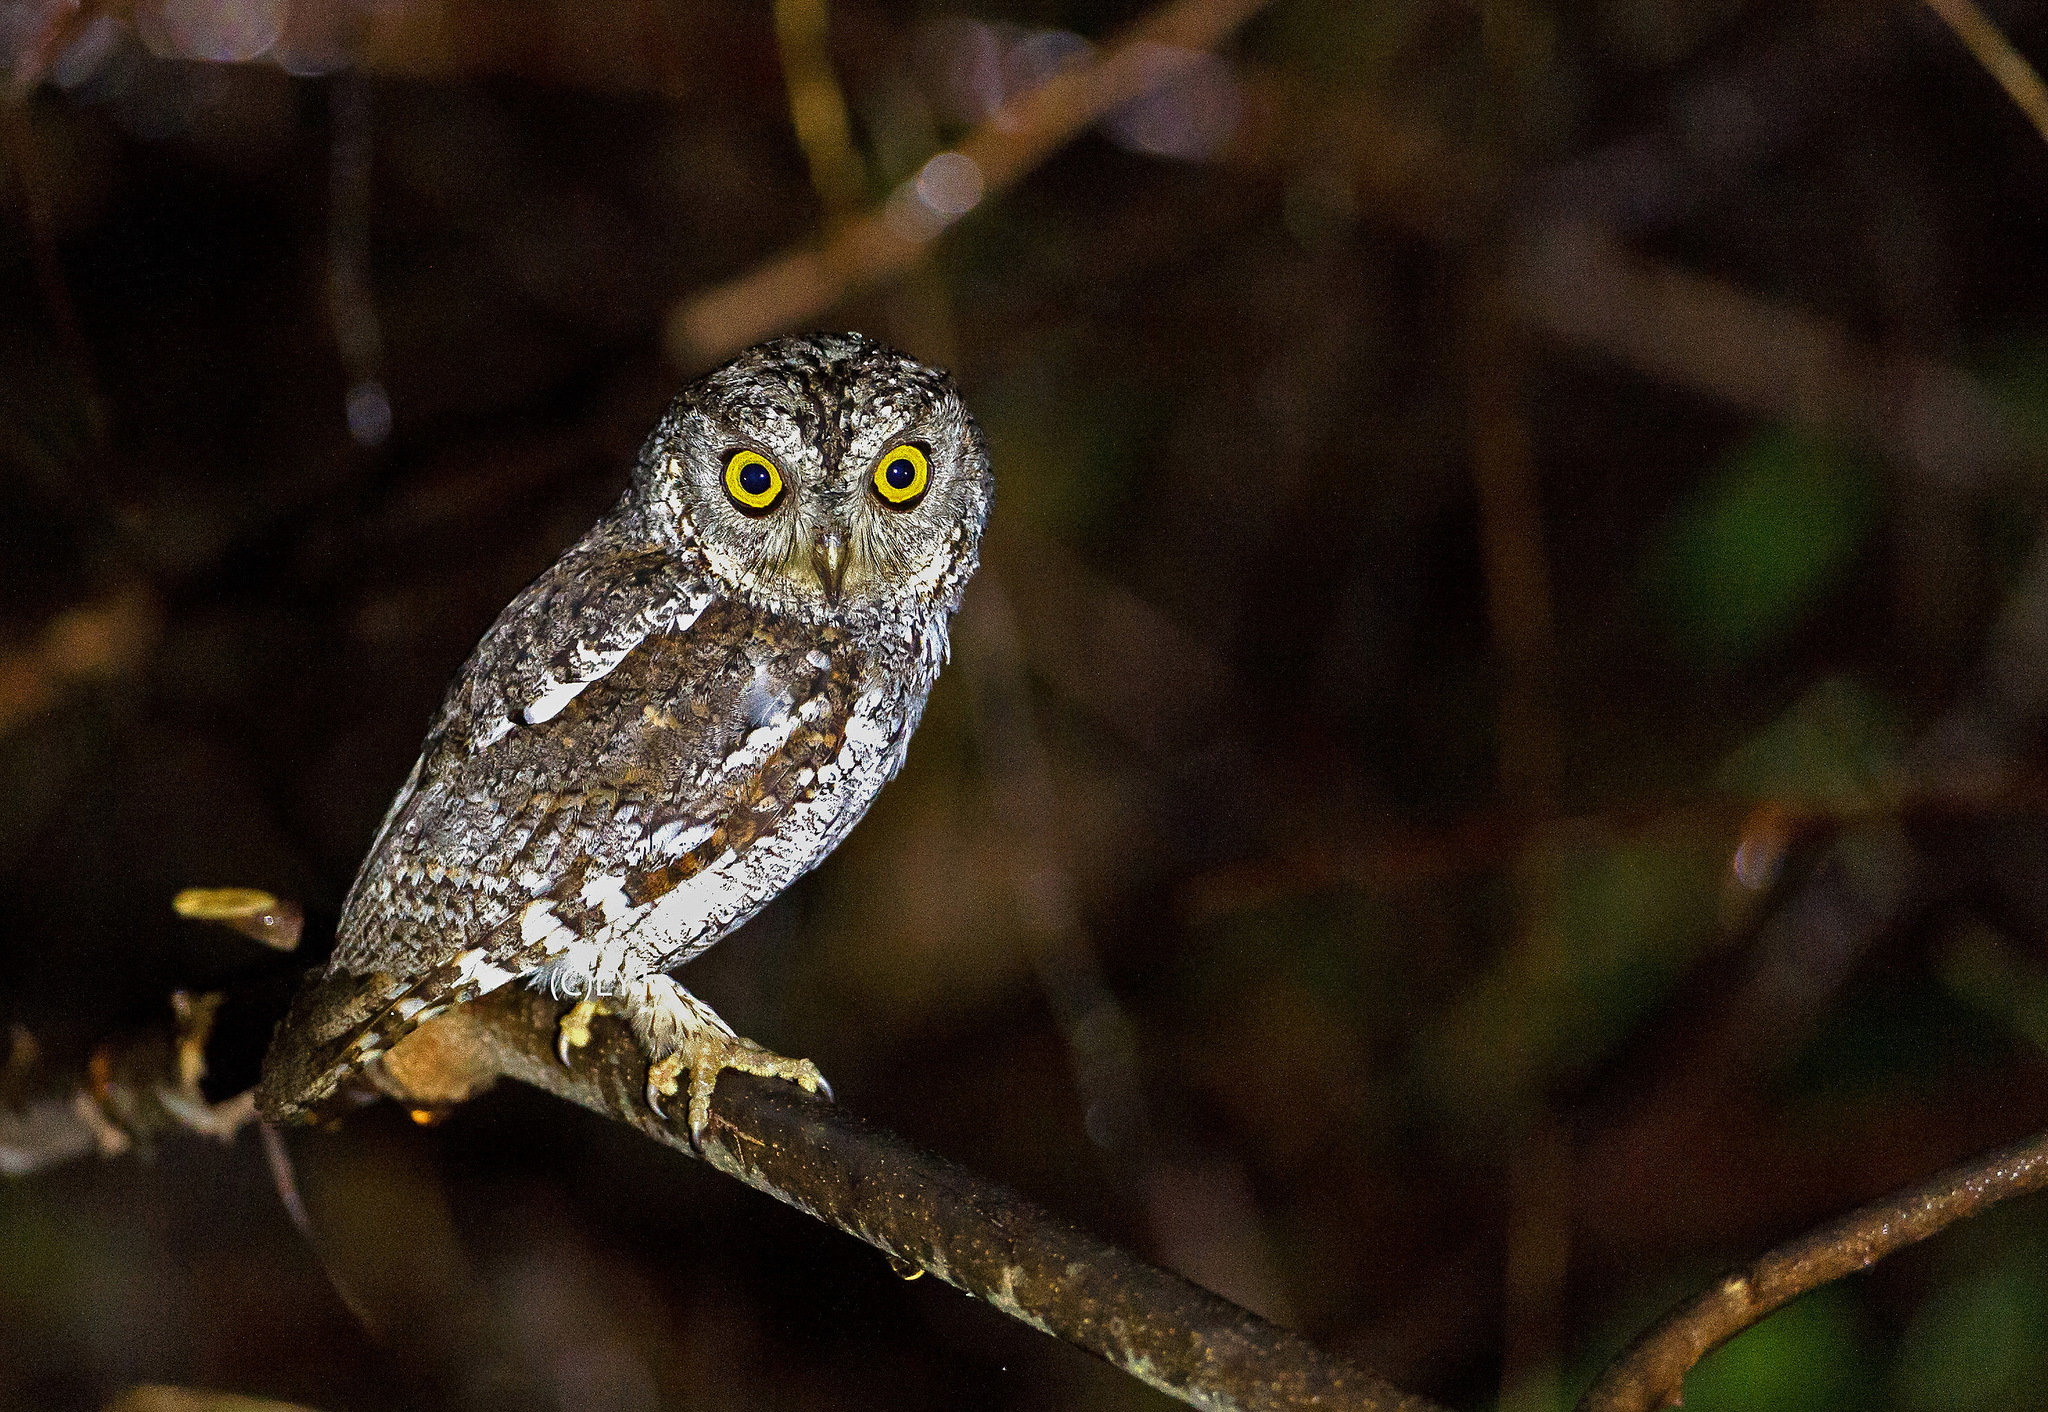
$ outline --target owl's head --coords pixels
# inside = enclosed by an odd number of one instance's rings
[[[858,333],[781,338],[752,348],[680,392],[642,453],[633,493],[655,532],[702,551],[713,573],[743,599],[810,620],[864,621],[953,609],[975,567],[993,487],[982,435],[948,377]]]

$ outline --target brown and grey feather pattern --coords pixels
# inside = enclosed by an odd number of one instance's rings
[[[279,1032],[258,1097],[274,1116],[294,1116],[323,1101],[349,1074],[437,1012],[515,978],[573,998],[616,1000],[656,1061],[687,1047],[701,1030],[729,1049],[730,1032],[704,1006],[662,977],[735,928],[832,850],[899,766],[947,649],[947,624],[974,566],[992,489],[980,435],[946,378],[862,337],[847,335],[780,340],[753,350],[681,393],[649,440],[622,501],[505,610],[459,675],[347,898],[333,961]],[[736,473],[762,460],[782,489],[765,511]],[[722,1051],[684,1056],[689,1067],[743,1063]],[[918,465],[928,479],[907,495],[895,485]]]

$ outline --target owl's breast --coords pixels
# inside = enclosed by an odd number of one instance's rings
[[[507,835],[506,859],[532,898],[519,918],[527,965],[596,978],[595,985],[682,963],[742,923],[837,846],[899,764],[931,681],[912,647],[856,640],[841,631],[764,617],[728,603],[708,611],[690,633],[653,637],[546,726],[555,776],[582,780],[574,825],[538,859],[534,842],[549,830]],[[551,818],[565,814],[561,800],[548,800]],[[546,797],[538,772],[533,797]]]
[[[916,642],[798,623],[714,599],[683,630],[652,632],[551,711],[511,714],[501,728],[428,753],[352,896],[335,965],[353,972],[384,968],[399,954],[433,965],[474,946],[511,975],[538,973],[560,989],[603,987],[686,960],[745,921],[839,844],[901,762],[937,667]]]
[[[650,840],[648,880],[636,890],[655,904],[643,917],[633,919],[626,943],[650,969],[677,966],[744,922],[797,878],[824,860],[858,821],[901,763],[931,681],[904,658],[826,637],[797,654],[753,656],[738,696],[739,719],[728,750],[710,769],[715,807],[707,811],[691,802],[704,786],[679,792],[676,817],[661,826],[681,829],[664,848]]]

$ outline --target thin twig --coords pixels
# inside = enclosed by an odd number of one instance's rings
[[[1798,1238],[1727,1275],[1664,1318],[1613,1362],[1579,1403],[1577,1412],[1643,1412],[1680,1403],[1684,1376],[1706,1354],[1798,1296],[1854,1272],[2004,1200],[2048,1186],[2048,1132],[1942,1172],[1924,1182],[1867,1205],[1834,1222]]]
[[[1491,642],[1503,672],[1497,706],[1497,766],[1501,796],[1510,811],[1531,821],[1513,870],[1517,966],[1532,975],[1561,975],[1566,968],[1557,929],[1546,920],[1545,827],[1556,814],[1563,766],[1559,724],[1554,707],[1555,650],[1550,571],[1543,541],[1541,490],[1527,414],[1528,341],[1512,312],[1491,251],[1474,259],[1468,399],[1472,475],[1479,507],[1479,536]],[[1510,1206],[1504,1267],[1501,1407],[1511,1409],[1554,1406],[1565,1285],[1570,1257],[1570,1149],[1562,1128],[1533,1093],[1513,1105],[1513,1124],[1521,1131],[1510,1156]]]
[[[941,154],[885,202],[843,225],[822,244],[779,256],[737,280],[691,297],[670,313],[668,339],[672,355],[687,366],[711,361],[770,334],[816,318],[850,295],[910,268],[945,229],[989,196],[1010,186],[1107,113],[1170,77],[1191,52],[1210,50],[1259,11],[1270,0],[1173,0],[1133,26],[1097,59],[1078,64],[999,108],[950,152]]]
[[[830,226],[854,214],[868,180],[865,165],[853,142],[848,104],[832,65],[829,44],[830,17],[826,0],[774,0],[772,12],[792,126],[804,154],[812,183]]]
[[[1978,62],[2002,87],[2046,141],[2048,138],[2048,88],[2030,63],[2014,47],[1974,0],[1926,0],[1927,4],[1969,50]]]
[[[1079,914],[1074,877],[1059,848],[1058,786],[1030,697],[1025,643],[1004,581],[993,567],[985,567],[955,629],[956,650],[970,688],[976,744],[1004,844],[1021,932],[1050,1011],[1063,1034],[1086,1129],[1113,1180],[1142,1206],[1155,1256],[1210,1288],[1271,1317],[1286,1319],[1289,1307],[1245,1174],[1231,1157],[1201,1148],[1155,1120],[1147,1102],[1134,1024],[1109,985],[1095,940]]]

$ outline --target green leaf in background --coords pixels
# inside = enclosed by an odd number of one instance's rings
[[[1783,428],[1759,435],[1726,459],[1705,487],[1681,507],[1653,563],[1652,578],[1657,595],[1672,616],[1683,647],[1707,660],[1731,661],[1748,657],[1788,632],[1851,565],[1874,524],[1877,505],[1876,479],[1867,464],[1837,445]]]
[[[1879,804],[1905,738],[1897,714],[1887,701],[1849,680],[1830,677],[1809,689],[1778,717],[1736,749],[1721,768],[1716,783],[1721,789],[1739,796],[1799,805],[1815,810],[1843,813]]]
[[[1993,1254],[1989,1268],[1976,1268],[1935,1291],[1917,1311],[1901,1347],[1895,1373],[1898,1406],[1915,1412],[1991,1412],[2037,1404],[2044,1366],[2044,1347],[2048,1347],[2048,1289],[2044,1289],[2038,1244],[2026,1241],[2020,1250],[2007,1249]]]
[[[1625,1037],[1714,934],[1715,902],[1726,861],[1720,839],[1679,827],[1618,838],[1584,838],[1547,851],[1531,904],[1531,936],[1502,950],[1498,963],[1426,1032],[1422,1041],[1423,1072],[1431,1075],[1440,1100],[1471,1127],[1494,1130],[1504,1108],[1520,1104],[1560,1076],[1594,1063]]]
[[[1703,1360],[1684,1382],[1685,1412],[1826,1412],[1830,1409],[1866,1409],[1874,1405],[1868,1381],[1868,1358],[1860,1325],[1858,1300],[1853,1292],[1837,1284],[1805,1296],[1764,1320]]]

